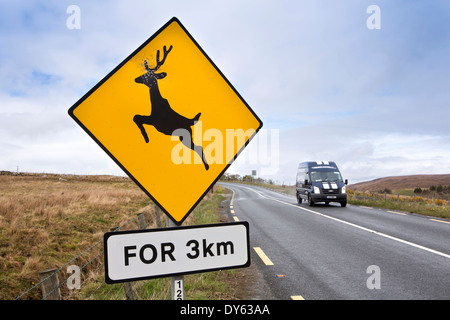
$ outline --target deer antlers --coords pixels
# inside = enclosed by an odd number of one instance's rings
[[[144,64],[147,71],[151,71],[154,72],[158,70],[164,63],[166,58],[167,58],[168,53],[171,51],[173,46],[171,45],[168,50],[166,50],[166,46],[163,47],[163,58],[161,62],[160,59],[160,50],[157,50],[156,59],[157,64],[155,68],[149,68],[147,61],[144,61]]]

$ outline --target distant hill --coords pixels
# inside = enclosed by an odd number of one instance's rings
[[[369,181],[363,182],[358,183],[349,185],[349,189],[357,191],[374,191],[372,192],[383,190],[386,188],[391,190],[402,189],[413,189],[418,187],[423,188],[428,188],[431,186],[450,186],[450,174],[438,174],[436,175],[420,175],[398,176],[380,178]]]

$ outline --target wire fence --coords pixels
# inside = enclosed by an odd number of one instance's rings
[[[94,300],[105,299],[110,300],[139,299],[142,282],[126,282],[122,284],[109,285],[105,283],[104,270],[104,257],[103,238],[69,261],[59,268],[40,271],[40,281],[17,297],[16,300],[29,300],[33,299],[52,300],[81,300],[90,299]],[[157,206],[140,213],[133,219],[122,225],[110,230],[111,232],[118,231],[144,229],[162,227],[166,225],[166,220],[161,218],[163,215]]]
[[[382,193],[372,192],[364,192],[358,191],[348,190],[348,194],[351,199],[356,199],[360,200],[371,199],[389,201],[405,202],[409,202],[424,203],[439,206],[447,206],[449,201],[441,199],[436,197],[433,193],[430,198],[414,194],[415,195],[409,196],[398,194],[389,194],[386,192]]]

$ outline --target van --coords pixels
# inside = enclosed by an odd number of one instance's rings
[[[343,181],[341,174],[335,162],[323,161],[311,161],[309,162],[303,162],[299,164],[297,173],[296,184],[296,194],[298,203],[301,204],[305,199],[311,207],[318,202],[325,202],[325,204],[329,204],[331,202],[338,202],[344,208],[347,204],[346,186],[348,183],[347,179]]]

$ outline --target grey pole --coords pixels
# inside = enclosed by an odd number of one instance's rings
[[[174,300],[183,300],[185,299],[184,292],[184,277],[185,276],[181,275],[179,276],[175,276],[171,277],[171,299]],[[171,219],[167,218],[169,228],[176,228],[178,227]]]

